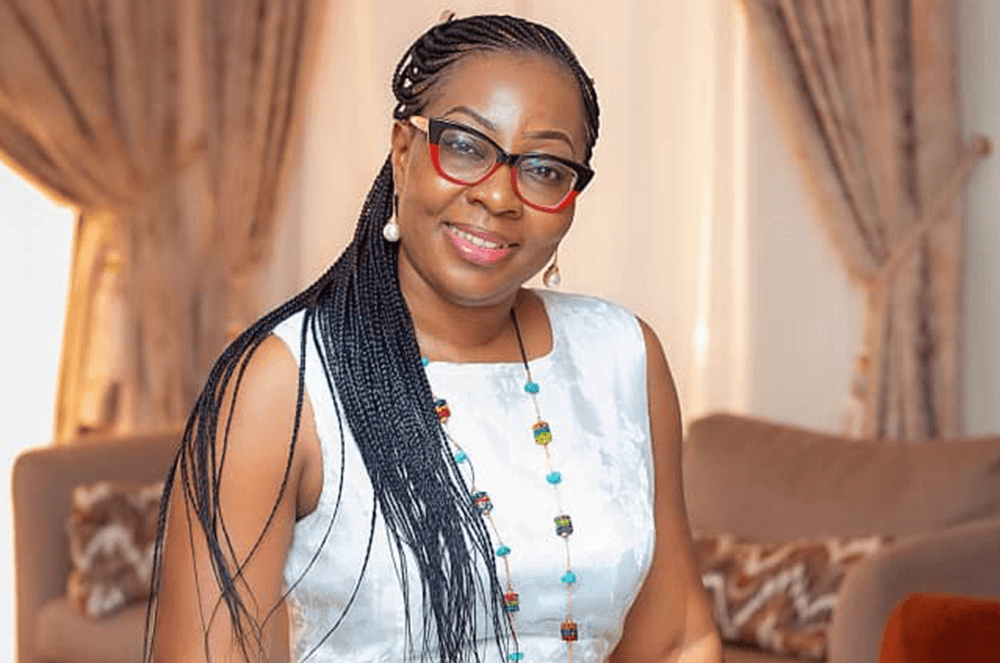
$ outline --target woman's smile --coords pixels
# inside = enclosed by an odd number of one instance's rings
[[[444,225],[448,237],[460,256],[468,261],[481,266],[493,265],[507,256],[517,244],[508,242],[495,235],[479,229],[472,229],[467,226],[462,226],[446,223]]]

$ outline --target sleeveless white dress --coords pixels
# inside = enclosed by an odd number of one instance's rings
[[[551,353],[530,362],[541,414],[551,424],[553,467],[561,473],[560,498],[575,527],[570,542],[573,569],[578,578],[573,589],[573,617],[579,626],[579,640],[572,645],[574,662],[603,662],[620,639],[623,621],[649,569],[654,544],[653,483],[647,399],[645,342],[637,319],[623,308],[596,298],[539,290],[554,335]],[[297,522],[283,578],[290,592],[292,660],[347,663],[398,663],[404,660],[405,633],[402,593],[384,525],[377,514],[370,558],[354,600],[335,631],[322,639],[337,622],[354,591],[366,555],[374,505],[372,486],[347,424],[342,445],[337,415],[318,356],[310,341],[307,345],[306,380],[323,457],[323,487],[317,509]],[[531,427],[536,418],[522,363],[431,363],[426,369],[435,397],[447,399],[452,413],[447,428],[473,461],[478,487],[488,492],[494,507],[491,515],[510,553],[512,584],[521,596],[516,628],[525,663],[566,661],[566,646],[559,634],[566,612],[565,545],[555,532],[556,501],[546,480],[545,452],[532,439]],[[409,653],[418,655],[422,620],[419,572],[413,563],[408,568],[414,648]],[[282,323],[275,331],[299,360],[301,312]],[[488,622],[478,620],[482,661],[501,660]],[[343,489],[334,521],[334,512],[343,468]]]

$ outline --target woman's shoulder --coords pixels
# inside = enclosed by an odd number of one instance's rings
[[[635,316],[628,307],[611,299],[595,295],[547,289],[532,289],[533,293],[540,297],[546,304],[563,308],[587,309],[611,311],[630,316]]]
[[[640,323],[634,312],[620,303],[598,296],[549,290],[533,290],[541,299],[556,326],[582,327],[597,334],[606,333],[616,330],[634,337],[637,333],[641,337]]]
[[[298,401],[299,379],[299,369],[295,357],[286,343],[273,335],[267,335],[246,360],[245,369],[235,371],[226,386],[224,402],[235,402],[234,416],[244,421],[244,428],[249,431],[257,431],[274,428],[281,429],[294,419]],[[287,449],[279,449],[283,455]]]
[[[555,343],[578,361],[595,364],[605,370],[611,365],[631,375],[645,364],[646,341],[640,320],[628,307],[603,297],[555,291],[538,291],[538,293],[545,305],[553,330]]]

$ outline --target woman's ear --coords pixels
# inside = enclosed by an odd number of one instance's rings
[[[410,149],[412,144],[415,131],[411,125],[404,121],[397,120],[393,123],[391,139],[391,161],[393,172],[393,180],[397,193],[405,189],[405,181],[409,157],[411,153]]]

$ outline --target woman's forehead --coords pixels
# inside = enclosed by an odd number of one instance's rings
[[[576,152],[582,153],[585,147],[585,113],[578,83],[568,67],[551,56],[529,52],[486,51],[469,54],[450,67],[436,87],[425,111],[431,115],[442,115],[455,108],[469,109],[493,125],[499,133],[554,130],[569,134],[573,140]]]

